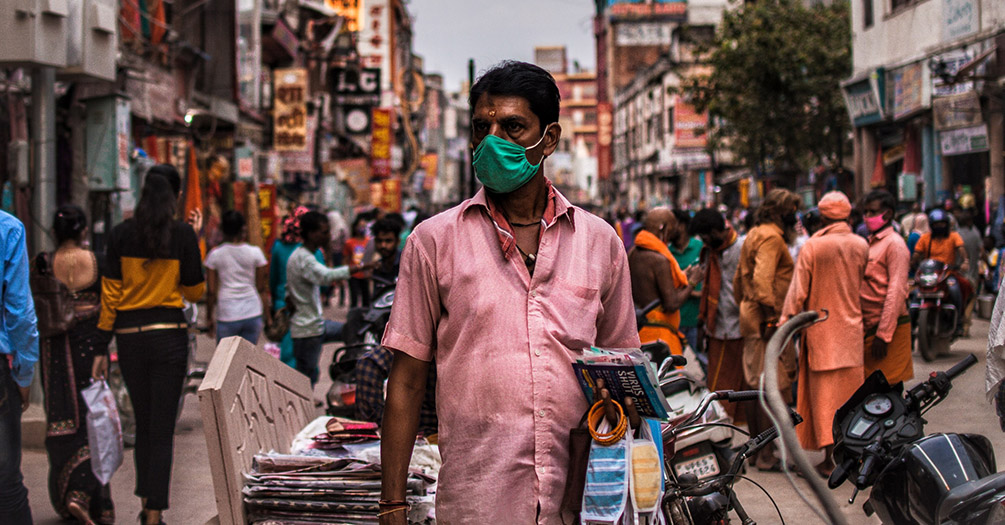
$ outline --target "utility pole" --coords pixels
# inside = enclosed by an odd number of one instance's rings
[[[31,202],[31,212],[32,220],[30,226],[33,253],[52,251],[55,247],[51,235],[53,213],[56,206],[56,183],[55,164],[56,160],[55,105],[54,89],[55,85],[55,67],[36,67],[32,73],[32,98],[31,133],[33,146],[33,188]]]

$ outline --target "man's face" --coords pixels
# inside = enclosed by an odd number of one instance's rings
[[[382,259],[392,259],[396,253],[398,242],[398,240],[392,232],[379,232],[375,238],[375,249]]]
[[[548,128],[548,136],[541,142],[543,128],[537,116],[532,112],[528,100],[522,97],[511,95],[493,95],[485,93],[481,95],[477,101],[472,119],[472,133],[471,142],[472,148],[476,148],[487,135],[494,135],[515,144],[528,148],[541,141],[539,147],[527,152],[528,161],[535,165],[541,162],[542,158],[554,152],[560,133],[560,128],[556,122]]]
[[[674,241],[678,233],[678,222],[671,214],[665,222],[662,232],[663,234],[662,242],[668,244]]]
[[[327,221],[323,221],[321,224],[319,229],[308,234],[308,241],[313,245],[319,246],[325,244],[330,238],[330,225]]]
[[[865,203],[863,210],[864,217],[868,218],[882,215],[885,222],[889,222],[892,216],[892,211],[883,208],[879,200],[875,200]]]
[[[716,249],[726,242],[727,238],[727,232],[723,230],[723,231],[714,230],[709,233],[698,235],[703,244],[711,248]]]

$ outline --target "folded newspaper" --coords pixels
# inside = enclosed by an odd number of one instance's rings
[[[583,356],[572,364],[578,380],[588,401],[593,402],[597,379],[602,379],[610,392],[612,399],[624,405],[625,397],[633,397],[639,416],[667,420],[672,411],[665,397],[661,393],[653,364],[639,349],[603,349],[592,347],[583,351]]]

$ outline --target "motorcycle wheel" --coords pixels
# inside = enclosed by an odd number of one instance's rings
[[[934,336],[930,333],[931,327],[930,325],[929,310],[921,310],[918,315],[917,328],[917,343],[919,352],[926,362],[933,362],[938,356],[938,350],[935,346]]]

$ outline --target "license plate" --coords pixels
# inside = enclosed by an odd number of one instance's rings
[[[691,460],[684,461],[675,465],[674,469],[677,475],[688,474],[693,474],[700,480],[720,474],[719,466],[714,453],[710,453]]]

